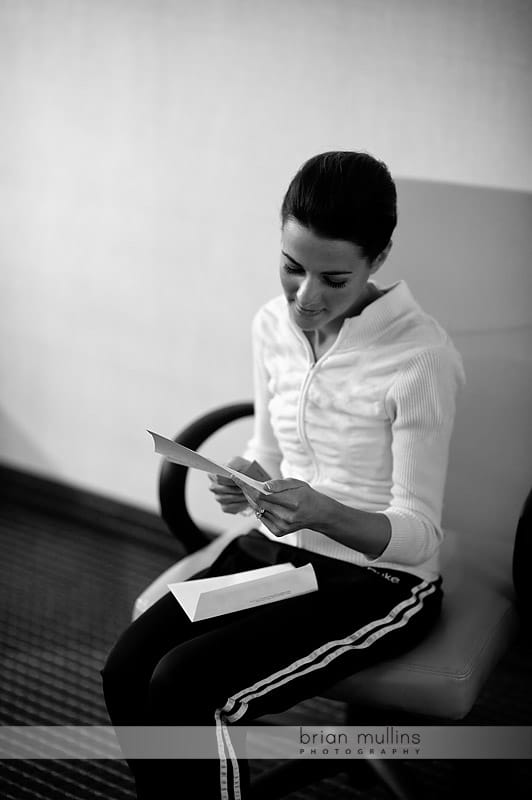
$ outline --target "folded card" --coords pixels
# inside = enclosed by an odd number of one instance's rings
[[[211,578],[204,578],[168,584],[170,590],[190,619],[195,621],[286,599],[318,590],[317,581],[313,566],[309,563],[301,567],[296,567],[289,563],[275,565]]]
[[[226,465],[221,465],[178,443],[161,435],[148,430],[153,439],[156,453],[165,457],[171,462],[191,468],[201,470],[212,474],[221,475],[227,477],[236,477],[242,482],[264,494],[270,493],[265,487],[265,483],[256,480]]]

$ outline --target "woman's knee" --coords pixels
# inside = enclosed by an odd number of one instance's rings
[[[130,697],[141,692],[143,685],[147,685],[147,680],[151,671],[146,662],[146,649],[143,645],[142,637],[138,637],[137,623],[133,623],[124,630],[110,650],[100,671],[104,696],[107,702],[111,699],[115,700],[126,696]]]
[[[125,630],[114,644],[108,653],[100,673],[105,682],[111,679],[120,679],[126,670],[127,664],[134,663],[134,655],[130,642],[129,629]]]
[[[171,613],[174,609],[175,601],[170,603],[166,597],[158,602],[125,628],[119,636],[107,657],[101,673],[104,678],[109,680],[126,678],[138,672],[150,672],[162,653],[170,647],[168,631],[178,629],[174,619]]]

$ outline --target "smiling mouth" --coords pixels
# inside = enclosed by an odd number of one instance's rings
[[[301,307],[296,301],[295,306],[296,310],[301,314],[309,316],[313,316],[317,315],[321,313],[323,309],[308,309]]]

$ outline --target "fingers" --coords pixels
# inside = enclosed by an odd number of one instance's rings
[[[277,513],[281,513],[281,509],[285,509],[294,512],[299,508],[299,501],[293,494],[277,493],[276,494],[262,495],[260,497],[260,502],[263,507]]]
[[[267,481],[270,479],[270,475],[266,471],[258,462],[254,460],[249,466],[246,470],[240,469],[239,471],[243,472],[253,478],[260,481]],[[238,466],[233,468],[238,469]]]
[[[229,514],[236,514],[249,509],[247,502],[242,502],[220,503],[223,512]]]
[[[267,481],[267,488],[270,493],[266,495],[241,481],[236,477],[227,477],[219,475],[209,474],[211,483],[209,489],[225,513],[236,514],[250,507],[256,511],[264,510],[264,514],[259,517],[275,535],[281,536],[300,528],[295,522],[302,499],[300,495],[296,496],[294,491],[308,485],[298,479],[270,479],[269,475],[257,461],[250,462],[240,457],[236,457],[228,462],[229,466],[257,480]]]
[[[225,513],[235,514],[249,507],[243,496],[242,492],[235,486],[219,486],[214,484],[209,487],[209,491],[213,494],[217,502]]]
[[[293,525],[295,522],[295,516],[294,511],[283,506],[272,506],[261,500],[259,507],[263,509],[264,513],[264,517],[266,517],[275,524],[281,526]],[[300,523],[296,528],[301,528]]]
[[[259,519],[268,529],[272,533],[276,536],[283,536],[300,529],[301,525],[295,525],[291,524],[277,515],[269,511],[264,510],[264,513],[260,515]]]
[[[286,479],[270,480],[264,485],[269,492],[264,498],[262,502],[263,507],[279,514],[281,507],[292,512],[296,512],[304,501],[304,497],[299,490],[308,488],[308,484],[297,479]]]
[[[234,483],[240,492],[243,493],[253,507],[254,507],[258,504],[260,499],[264,497],[262,493],[245,483],[235,476],[233,479]]]
[[[270,489],[274,486],[283,486],[282,490],[278,490],[273,489],[271,494],[265,494],[244,483],[235,477],[234,482],[250,500],[264,508],[272,510],[277,510],[280,508],[285,508],[295,512],[299,507],[300,503],[300,498],[296,497],[293,490],[306,486],[303,482],[292,479],[276,481],[268,481],[266,488]]]
[[[247,501],[249,506],[256,512],[261,510],[261,505],[260,507],[259,500],[260,494],[252,490],[248,492],[247,489],[243,489],[243,494]]]
[[[220,496],[229,496],[242,497],[242,492],[240,488],[234,485],[220,485],[217,483],[212,483],[209,487],[209,491],[214,494]]]
[[[272,493],[276,493],[290,490],[300,488],[307,485],[303,481],[292,478],[287,478],[285,479],[278,479],[268,480],[266,488]]]
[[[232,514],[236,514],[248,508],[248,504],[244,498],[241,489],[230,479],[215,475],[209,473],[210,483],[209,490],[214,496],[224,513]]]

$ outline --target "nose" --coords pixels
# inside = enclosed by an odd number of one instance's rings
[[[312,276],[306,276],[301,283],[297,292],[297,302],[300,307],[306,310],[311,311],[319,310],[322,306],[321,295],[321,288],[316,279]]]

